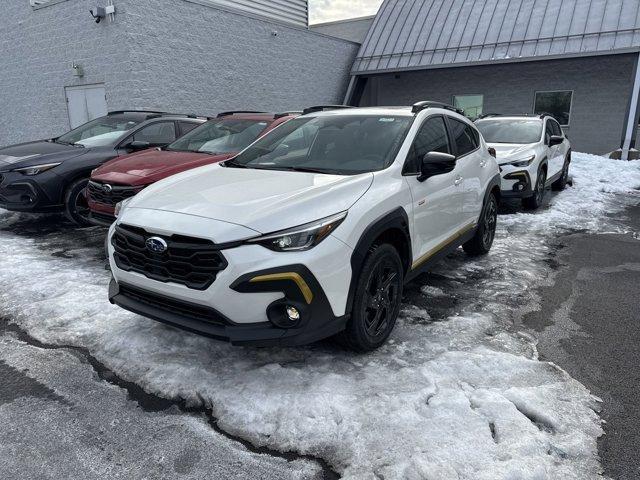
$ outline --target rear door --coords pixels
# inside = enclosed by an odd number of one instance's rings
[[[417,177],[420,169],[421,159],[431,151],[454,154],[449,138],[444,117],[439,115],[429,117],[425,120],[415,138],[405,163],[403,173],[407,178],[413,202],[412,215],[412,228],[413,256],[418,265],[422,260],[426,260],[454,235],[458,227],[460,215],[460,205],[456,198],[456,192],[460,189],[455,180],[458,174],[455,170],[451,172],[429,178],[423,182],[418,181]]]
[[[460,204],[460,221],[459,228],[463,229],[477,222],[482,208],[484,193],[482,183],[481,174],[487,163],[485,152],[480,149],[480,136],[478,131],[471,125],[447,115],[447,120],[457,159],[456,174],[455,180],[459,187],[456,193],[457,200]]]

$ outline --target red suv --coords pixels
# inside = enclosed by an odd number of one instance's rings
[[[89,218],[92,223],[100,225],[110,225],[115,219],[114,210],[117,203],[136,194],[147,186],[172,175],[197,167],[226,160],[236,155],[260,137],[276,127],[300,114],[292,112],[273,114],[258,112],[222,112],[218,117],[201,125],[166,147],[148,150],[122,157],[106,163],[92,172],[86,191],[87,200],[91,212]]]

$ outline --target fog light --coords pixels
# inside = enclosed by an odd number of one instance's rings
[[[298,309],[292,306],[287,306],[286,309],[286,313],[289,320],[293,322],[297,322],[300,318],[300,313]]]

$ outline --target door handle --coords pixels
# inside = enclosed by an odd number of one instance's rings
[[[463,177],[461,176],[457,176],[454,181],[454,185],[457,186],[459,186],[463,181]]]

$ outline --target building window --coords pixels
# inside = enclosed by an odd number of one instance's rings
[[[572,102],[572,91],[544,91],[544,92],[535,92],[534,114],[549,114],[553,117],[563,126],[568,126],[570,121],[570,117]]]
[[[453,100],[454,106],[463,110],[466,116],[472,119],[475,119],[480,116],[483,112],[483,95],[454,95]]]

